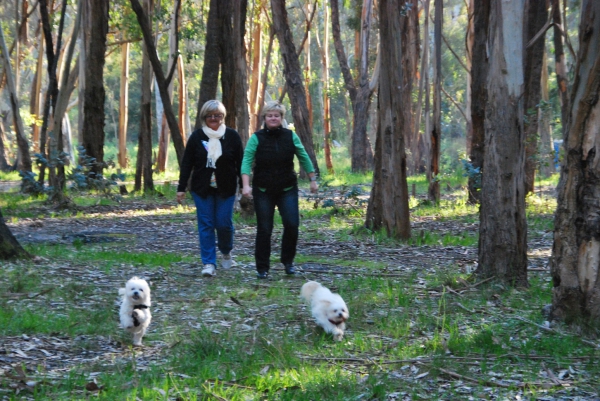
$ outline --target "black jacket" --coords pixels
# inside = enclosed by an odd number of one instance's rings
[[[276,192],[297,185],[297,175],[294,169],[294,158],[296,150],[293,139],[293,132],[287,128],[281,128],[270,130],[265,128],[254,133],[258,139],[258,145],[255,154],[255,162],[253,178],[253,186]]]
[[[191,174],[190,190],[202,197],[205,197],[215,192],[223,197],[234,196],[241,184],[241,164],[243,156],[243,147],[240,136],[234,129],[227,128],[221,140],[222,154],[216,162],[216,169],[206,167],[207,161],[207,151],[202,141],[208,143],[209,139],[201,128],[192,133],[187,143],[180,168],[179,184],[177,190],[179,192],[185,192]],[[210,179],[214,171],[218,189],[210,187]]]

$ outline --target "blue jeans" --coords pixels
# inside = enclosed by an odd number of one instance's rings
[[[282,240],[280,261],[285,265],[292,264],[295,257],[298,238],[299,228],[298,188],[296,186],[289,190],[274,193],[264,192],[256,187],[253,188],[254,205],[257,221],[257,232],[255,248],[255,256],[256,268],[258,272],[268,272],[270,267],[271,237],[273,227],[275,206],[277,207],[284,227]]]
[[[225,198],[215,194],[204,198],[191,191],[196,206],[201,258],[204,265],[209,264],[216,264],[216,252],[215,239],[218,239],[218,248],[222,254],[229,254],[233,247],[234,226],[233,223],[233,208],[235,199],[235,195]],[[217,234],[215,238],[215,229]]]

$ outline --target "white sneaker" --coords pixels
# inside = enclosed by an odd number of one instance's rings
[[[231,254],[223,254],[222,257],[221,265],[223,269],[228,269],[232,267],[237,265],[237,263],[232,259]]]
[[[211,264],[206,264],[203,269],[202,271],[202,275],[206,277],[211,277],[215,275],[215,269],[216,271],[215,265]]]

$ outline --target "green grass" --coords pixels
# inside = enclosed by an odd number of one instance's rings
[[[588,327],[586,332],[558,324],[550,332],[537,327],[545,322],[540,309],[551,302],[552,286],[548,272],[530,272],[528,289],[512,289],[491,283],[474,286],[460,259],[435,260],[428,252],[453,248],[472,251],[477,248],[477,208],[466,204],[458,176],[447,176],[443,192],[456,198],[433,205],[423,201],[427,186],[423,176],[410,178],[416,183],[417,197],[411,199],[411,218],[415,224],[437,223],[442,229],[414,229],[411,241],[400,242],[363,228],[365,205],[314,208],[314,202],[301,202],[303,251],[297,254],[296,263],[346,273],[310,273],[305,277],[289,278],[275,270],[272,280],[258,282],[254,277],[252,249],[234,251],[239,266],[208,280],[188,272],[199,261],[196,252],[184,252],[175,239],[168,252],[135,248],[132,236],[122,235],[113,242],[85,244],[81,238],[59,245],[27,245],[27,250],[45,259],[41,262],[4,263],[0,269],[0,344],[5,351],[0,357],[16,358],[14,349],[35,353],[35,339],[64,341],[70,350],[63,369],[51,369],[53,359],[23,362],[28,380],[36,383],[25,393],[14,390],[20,364],[11,364],[0,378],[0,390],[5,399],[74,400],[94,398],[100,400],[363,400],[412,399],[534,399],[544,396],[564,397],[563,391],[587,392],[582,399],[600,388],[599,350],[585,341],[598,342],[598,328]],[[131,349],[131,337],[118,328],[117,289],[131,275],[140,273],[148,275],[153,287],[153,320],[142,349]],[[344,342],[336,342],[313,322],[308,310],[297,297],[304,279],[316,279],[344,297],[351,314]],[[162,196],[130,195],[119,205],[136,204],[144,207],[130,213],[129,218],[153,219],[159,231],[163,222],[185,222],[193,226],[193,207],[166,207]],[[57,219],[74,215],[48,210],[40,200],[29,200],[17,194],[0,197],[0,206],[11,224],[29,216],[42,216],[52,212]],[[552,227],[554,201],[535,195],[526,199],[529,232],[542,238]],[[253,242],[255,220],[234,216],[239,241]],[[569,371],[567,388],[553,385],[546,372]],[[340,186],[367,185],[368,176],[340,176]],[[92,227],[96,218],[120,218],[76,212],[77,219]],[[97,205],[98,197],[82,196],[73,198],[83,209]],[[175,198],[172,186],[162,188],[167,199]],[[89,384],[94,381],[101,390],[96,392]],[[523,389],[515,385],[521,382],[529,384]],[[493,384],[506,380],[508,387]],[[277,236],[282,227],[277,219]]]

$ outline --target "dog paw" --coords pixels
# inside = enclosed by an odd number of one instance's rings
[[[333,336],[334,341],[342,341],[343,337],[343,333],[338,333]]]

